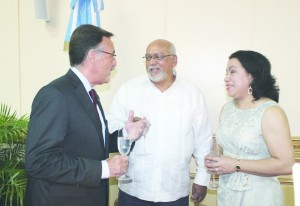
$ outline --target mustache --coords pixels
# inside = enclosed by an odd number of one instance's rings
[[[161,67],[157,66],[150,66],[147,68],[148,70],[157,69],[162,70]]]

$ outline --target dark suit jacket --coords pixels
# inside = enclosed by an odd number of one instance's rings
[[[117,135],[110,135],[106,128],[106,144],[104,145],[100,122],[92,102],[82,83],[76,75],[70,69],[67,74],[55,80],[41,89],[36,96],[33,102],[27,136],[25,165],[28,175],[28,179],[25,197],[25,205],[30,206],[108,206],[108,180],[101,180],[102,169],[101,160],[108,159],[109,149],[112,153],[117,151]]]

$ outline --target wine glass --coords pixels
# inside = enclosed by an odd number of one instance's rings
[[[218,145],[215,137],[212,138],[211,152],[207,155],[209,156],[216,157],[220,156],[220,150],[219,145]],[[209,189],[213,190],[217,190],[218,186],[218,182],[216,181],[215,172],[211,172],[212,176],[212,178],[208,187]]]
[[[118,149],[120,153],[122,156],[126,156],[129,152],[130,151],[132,142],[130,138],[128,137],[123,136],[123,134],[121,130],[119,133],[118,131]],[[128,176],[125,174],[122,175],[116,178],[120,181],[132,181],[132,179]]]

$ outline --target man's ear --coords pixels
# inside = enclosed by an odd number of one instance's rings
[[[249,79],[251,82],[252,83],[254,79],[252,75],[253,74],[249,74]]]
[[[177,56],[175,54],[173,57],[173,66],[174,68],[177,64]]]
[[[96,52],[94,50],[90,50],[87,54],[86,60],[87,59],[90,63],[94,63],[95,62],[95,58]]]

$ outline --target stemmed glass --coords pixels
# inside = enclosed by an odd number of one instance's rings
[[[213,137],[212,140],[212,145],[211,152],[207,155],[209,156],[216,157],[220,156],[220,150],[219,145],[218,145],[215,137]],[[212,190],[217,190],[218,186],[218,182],[216,180],[215,176],[215,172],[211,172],[212,176],[212,180],[211,180],[209,185],[208,188]]]
[[[123,134],[121,130],[118,133],[118,149],[120,153],[122,156],[126,156],[129,152],[130,151],[132,142],[130,138],[128,137],[123,136]],[[128,176],[125,174],[122,175],[116,178],[120,181],[132,181],[132,179]]]

